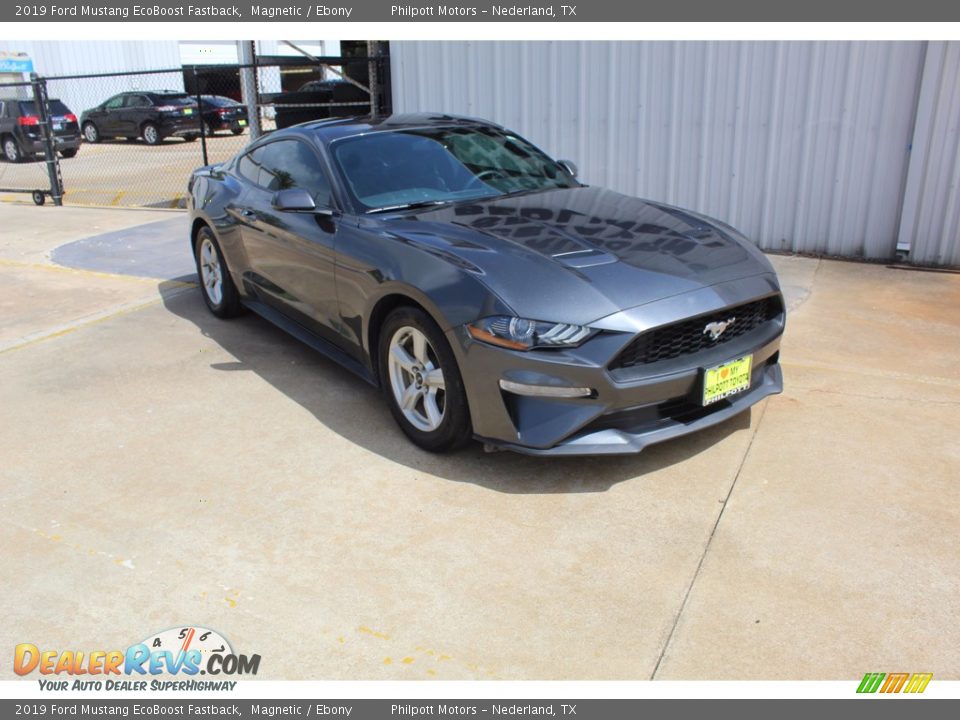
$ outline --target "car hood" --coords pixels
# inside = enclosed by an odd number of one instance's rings
[[[442,255],[479,274],[490,289],[519,315],[534,319],[586,323],[638,305],[746,277],[774,271],[761,252],[730,227],[685,210],[624,195],[600,188],[578,187],[500,199],[463,203],[422,212],[381,218],[390,232]]]

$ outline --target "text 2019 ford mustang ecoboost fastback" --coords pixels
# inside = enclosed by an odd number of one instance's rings
[[[248,307],[380,387],[394,417],[412,442],[430,451],[450,450],[476,438],[490,445],[532,454],[559,455],[636,452],[648,445],[718,423],[783,388],[778,358],[786,311],[775,272],[763,254],[731,227],[693,212],[578,183],[572,163],[554,160],[510,130],[476,119],[427,114],[311,122],[268,134],[226,163],[200,168],[190,177],[191,239],[206,305],[224,319]]]

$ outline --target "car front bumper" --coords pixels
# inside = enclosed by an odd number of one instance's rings
[[[782,314],[741,336],[693,354],[631,368],[610,370],[610,363],[638,332],[780,292],[774,275],[760,275],[723,286],[715,286],[638,307],[596,323],[608,329],[577,348],[566,350],[511,351],[473,340],[461,326],[446,333],[457,357],[468,399],[476,438],[495,447],[536,455],[579,455],[636,453],[650,445],[709,427],[740,413],[767,396],[782,392],[783,381],[778,352],[785,322]],[[704,407],[701,403],[703,369],[751,354],[752,358],[751,385],[746,391]],[[537,388],[589,388],[591,393],[585,397],[533,396],[502,389],[501,380],[509,387],[530,386]]]

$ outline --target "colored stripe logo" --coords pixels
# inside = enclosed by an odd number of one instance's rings
[[[916,694],[923,693],[933,676],[933,673],[866,673],[856,692],[869,694],[878,692],[887,694],[898,693],[907,693]]]

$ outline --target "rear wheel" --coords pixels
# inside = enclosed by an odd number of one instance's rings
[[[142,135],[145,141],[149,145],[157,145],[162,141],[162,137],[157,126],[151,123],[146,123],[142,129]]]
[[[200,135],[194,134],[187,134],[183,136],[183,138],[186,142],[193,142],[197,140],[199,136]]]
[[[199,230],[195,243],[195,258],[203,296],[210,311],[217,317],[228,318],[241,314],[242,308],[238,292],[234,284],[214,235],[208,227],[204,227]]]
[[[238,125],[231,128],[231,131],[233,135],[239,135],[243,133],[245,129],[241,126]]]
[[[441,330],[427,314],[418,308],[403,307],[391,312],[382,326],[379,345],[379,369],[383,394],[391,412],[403,431],[416,445],[429,452],[445,452],[462,446],[470,440],[472,431],[466,395],[454,355]]]
[[[210,123],[204,121],[203,126],[203,134],[208,137],[213,136],[215,132]]]
[[[3,153],[6,160],[12,163],[18,163],[23,161],[23,155],[17,142],[13,137],[8,136],[3,139]]]
[[[74,157],[78,154],[78,149],[75,148],[71,149],[66,149],[60,151],[62,158],[69,159]]]
[[[86,141],[93,144],[100,142],[101,138],[98,128],[91,122],[86,122],[83,127],[83,134]]]

